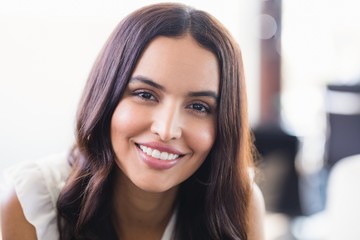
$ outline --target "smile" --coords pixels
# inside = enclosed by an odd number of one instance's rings
[[[152,148],[141,145],[139,145],[139,148],[147,155],[160,160],[169,161],[177,159],[179,156],[180,155],[166,152],[160,152],[160,151],[156,149],[152,149]]]

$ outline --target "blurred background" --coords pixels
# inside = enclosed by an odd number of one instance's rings
[[[360,151],[360,15],[358,11],[360,4],[357,0],[226,0],[220,1],[184,0],[178,1],[212,13],[230,30],[242,49],[249,100],[249,117],[259,155],[257,162],[259,173],[256,180],[263,192],[267,209],[266,230],[268,240],[283,239],[360,239],[360,234],[355,219],[360,215],[358,182],[360,177],[359,157]],[[51,154],[68,150],[74,139],[74,121],[77,104],[88,73],[99,51],[112,30],[125,15],[144,5],[161,1],[139,0],[134,1],[116,0],[80,0],[76,1],[28,0],[0,0],[0,171],[18,162],[32,160]]]

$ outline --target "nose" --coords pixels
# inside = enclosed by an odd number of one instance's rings
[[[163,104],[158,107],[157,111],[154,111],[152,118],[153,119],[151,127],[151,132],[155,133],[163,141],[167,141],[180,138],[182,134],[180,114],[180,109],[174,105],[176,104]]]

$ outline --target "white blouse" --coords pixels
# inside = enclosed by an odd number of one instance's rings
[[[34,162],[32,161],[22,162],[4,172],[5,181],[9,184],[12,184],[15,190],[23,210],[26,219],[35,227],[38,240],[54,240],[59,239],[59,234],[57,226],[56,203],[60,192],[63,187],[68,176],[71,170],[67,160],[67,154],[60,154],[47,157]],[[174,212],[165,230],[161,240],[170,240],[174,227],[176,217]]]

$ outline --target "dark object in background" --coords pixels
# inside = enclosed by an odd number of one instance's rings
[[[297,172],[295,166],[295,160],[298,150],[298,145],[299,145],[297,137],[287,134],[279,126],[261,126],[254,129],[253,130],[255,141],[255,145],[261,157],[259,164],[263,177],[257,181],[264,195],[266,208],[269,211],[277,213],[282,213],[292,217],[302,215],[299,194],[299,181]]]
[[[331,169],[333,165],[343,158],[360,153],[360,84],[355,85],[328,85],[326,93],[326,102],[327,126],[327,137],[325,151],[325,160],[326,168]]]

